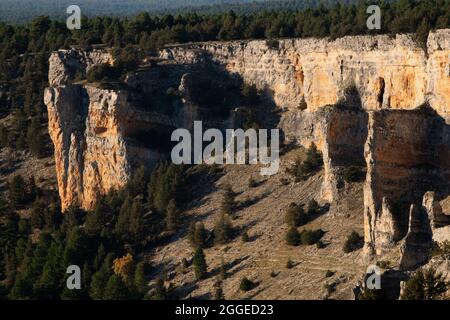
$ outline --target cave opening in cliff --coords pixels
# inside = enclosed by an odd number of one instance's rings
[[[385,91],[385,82],[384,78],[380,77],[379,77],[377,81],[378,81],[378,86],[379,90],[378,92],[377,99],[378,107],[381,108],[383,103]]]
[[[131,143],[139,147],[157,151],[163,153],[169,153],[175,144],[171,140],[171,133],[174,129],[172,128],[160,126],[151,126],[146,128],[144,127],[137,127],[133,131],[128,133],[127,138]]]

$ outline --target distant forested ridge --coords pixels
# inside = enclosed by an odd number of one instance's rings
[[[135,15],[140,12],[144,11],[159,15],[167,13],[178,14],[193,12],[208,14],[224,12],[232,10],[238,13],[247,13],[265,10],[296,10],[311,7],[316,7],[321,4],[326,6],[339,2],[336,0],[94,0],[79,0],[75,2],[71,0],[0,0],[0,21],[11,23],[22,23],[32,20],[34,17],[42,15],[48,16],[54,19],[64,19],[66,16],[66,8],[71,5],[76,4],[81,8],[83,14],[90,17],[102,15],[122,17]],[[340,0],[340,4],[348,4],[356,0]]]

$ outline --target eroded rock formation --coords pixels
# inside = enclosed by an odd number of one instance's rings
[[[222,65],[230,72],[239,74],[247,82],[255,84],[261,89],[267,89],[272,95],[276,105],[294,110],[298,108],[302,99],[306,101],[309,111],[314,111],[323,106],[336,104],[344,98],[349,87],[355,87],[360,96],[361,105],[367,110],[377,110],[381,108],[402,109],[413,109],[428,99],[433,107],[442,117],[448,117],[450,96],[448,84],[450,57],[450,30],[446,29],[431,33],[428,40],[427,53],[407,35],[397,35],[394,39],[387,36],[352,36],[330,41],[326,39],[303,39],[279,40],[275,48],[264,41],[237,41],[228,43],[216,42],[170,47],[161,52],[161,57],[191,64],[213,61]]]
[[[54,143],[58,182],[63,208],[76,204],[88,209],[92,208],[97,196],[125,184],[134,168],[140,164],[151,165],[167,153],[167,147],[158,143],[170,140],[170,131],[176,127],[190,128],[195,119],[206,119],[211,127],[233,127],[232,117],[209,117],[197,96],[206,90],[211,79],[220,83],[219,88],[232,93],[241,82],[254,84],[264,92],[267,102],[283,112],[276,123],[283,131],[286,138],[306,146],[313,142],[323,151],[325,174],[321,197],[329,201],[338,200],[343,184],[341,169],[353,165],[367,167],[364,204],[366,253],[382,256],[394,248],[398,255],[398,263],[407,269],[425,261],[432,239],[444,239],[448,233],[447,219],[437,203],[449,194],[450,160],[450,30],[439,30],[429,35],[426,52],[407,35],[346,37],[332,41],[325,39],[288,39],[269,44],[265,41],[218,42],[171,46],[161,51],[159,65],[142,68],[128,75],[122,88],[105,89],[97,85],[73,82],[76,73],[85,74],[89,68],[98,63],[114,63],[107,51],[82,52],[75,50],[55,52],[50,59],[49,84],[45,97],[49,112],[49,130]],[[177,91],[178,98],[171,100],[171,88]],[[433,201],[429,196],[423,197],[429,191],[433,191]],[[417,108],[428,103],[429,107]]]

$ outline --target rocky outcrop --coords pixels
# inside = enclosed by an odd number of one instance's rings
[[[429,260],[433,246],[432,237],[432,233],[426,210],[420,206],[415,206],[414,204],[410,206],[409,215],[409,222],[408,231],[401,247],[401,253],[400,268],[407,270],[415,269],[415,268],[424,264]]]
[[[270,93],[276,105],[294,110],[298,108],[304,97],[309,111],[314,111],[325,105],[334,105],[343,100],[349,87],[354,87],[359,93],[361,106],[367,110],[376,110],[384,108],[395,109],[413,109],[427,100],[440,115],[446,118],[450,115],[450,90],[448,85],[450,65],[450,29],[430,33],[427,46],[427,53],[408,35],[398,35],[393,38],[386,36],[354,36],[341,38],[333,41],[326,39],[294,39],[280,40],[275,43],[263,41],[238,41],[227,43],[215,42],[168,47],[161,52],[161,57],[190,64],[204,63],[210,61],[222,65],[231,73],[239,74],[246,82],[254,84]]]
[[[110,54],[106,51],[85,52],[76,50],[61,50],[50,55],[49,87],[45,90],[45,99],[48,111],[50,136],[53,141],[58,185],[63,211],[73,205],[78,205],[87,210],[92,209],[99,195],[104,195],[110,190],[124,187],[136,167],[142,166],[151,167],[169,154],[171,145],[170,134],[176,128],[190,128],[194,120],[199,118],[198,111],[199,107],[189,94],[198,84],[199,79],[208,79],[211,74],[201,70],[193,70],[177,64],[169,64],[142,69],[128,74],[124,83],[118,85],[113,83],[88,83],[84,81],[75,81],[76,76],[85,75],[92,66],[102,63],[114,63]],[[228,119],[218,117],[216,122],[205,120],[203,125],[218,127],[228,124]],[[189,81],[193,77],[196,81]]]
[[[448,144],[449,135],[446,123],[450,118],[450,57],[450,30],[439,30],[429,35],[427,53],[407,35],[346,37],[332,41],[327,39],[287,39],[267,42],[263,40],[251,41],[215,42],[170,46],[160,52],[160,64],[145,67],[128,74],[123,87],[108,90],[97,85],[73,82],[76,74],[84,75],[94,64],[114,62],[107,50],[82,51],[76,50],[63,50],[53,53],[50,59],[49,84],[45,97],[49,112],[50,134],[55,145],[55,155],[60,193],[64,208],[80,203],[84,208],[92,208],[97,195],[125,184],[134,168],[141,163],[150,165],[166,154],[171,130],[176,127],[190,128],[195,119],[208,120],[210,127],[233,127],[232,118],[217,118],[205,116],[205,102],[216,101],[214,95],[200,101],[194,97],[203,94],[209,82],[220,82],[219,88],[232,93],[243,82],[256,85],[264,94],[265,102],[283,112],[276,123],[284,132],[285,138],[306,146],[314,141],[323,152],[325,173],[322,197],[330,201],[337,199],[344,183],[341,177],[341,169],[350,165],[366,166],[368,171],[365,191],[366,247],[373,252],[396,243],[407,235],[409,222],[408,206],[420,203],[424,192],[431,190],[444,194],[443,184],[449,181],[448,162],[450,151]],[[414,110],[426,101],[437,114],[432,115]],[[213,110],[212,115],[218,115],[220,110]],[[233,106],[233,97],[226,100]]]
[[[427,106],[413,111],[373,111],[369,113],[369,125],[366,149],[367,174],[364,193],[365,213],[365,239],[367,252],[381,256],[392,251],[393,247],[401,244],[400,257],[400,266],[409,269],[426,262],[432,245],[433,231],[440,223],[446,224],[448,220],[444,219],[439,213],[438,206],[435,202],[435,197],[445,197],[449,192],[449,174],[450,128],[441,117]],[[429,194],[428,190],[435,190]],[[402,239],[403,243],[398,242]]]

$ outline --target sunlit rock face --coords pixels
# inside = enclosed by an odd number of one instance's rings
[[[96,85],[73,82],[78,71],[84,74],[95,64],[114,62],[107,50],[82,51],[78,50],[59,50],[50,57],[49,84],[45,97],[49,113],[49,131],[55,146],[56,169],[63,209],[73,204],[92,209],[98,195],[125,185],[133,171],[140,164],[152,165],[167,154],[167,148],[162,148],[155,142],[169,140],[172,128],[182,127],[190,129],[193,121],[204,119],[193,94],[207,78],[228,84],[237,80],[256,85],[280,113],[277,124],[283,131],[285,138],[307,146],[313,141],[323,153],[325,174],[321,197],[331,202],[339,198],[343,183],[339,169],[351,165],[366,166],[365,208],[366,244],[376,252],[403,239],[408,232],[410,204],[418,204],[427,190],[445,193],[442,186],[438,191],[430,180],[435,179],[441,184],[448,183],[449,176],[446,164],[449,160],[447,124],[450,120],[450,30],[439,30],[428,35],[427,52],[408,35],[386,36],[351,36],[332,41],[325,39],[286,39],[268,42],[263,40],[201,43],[166,47],[160,53],[161,63],[129,74],[124,89],[106,89]],[[177,89],[180,98],[171,107],[171,111],[165,110],[168,87]],[[209,119],[211,127],[232,127],[233,122],[231,118]],[[416,108],[427,101],[436,114],[430,115],[415,112]],[[406,209],[396,213],[398,198]]]
[[[245,81],[268,91],[272,95],[276,105],[294,110],[298,108],[303,97],[306,101],[309,111],[314,111],[323,106],[336,104],[345,97],[347,88],[355,87],[359,93],[362,107],[367,110],[376,110],[384,108],[395,109],[413,109],[428,99],[435,110],[443,117],[447,117],[450,111],[449,81],[450,77],[450,29],[445,29],[430,33],[426,52],[408,35],[398,35],[392,38],[388,36],[349,36],[332,41],[325,39],[296,39],[280,40],[275,44],[260,40],[254,41],[217,42],[196,44],[167,48],[161,52],[161,57],[187,63],[204,63],[210,61],[218,63],[231,72],[241,75]]]
[[[450,126],[431,108],[424,107],[416,110],[386,110],[369,112],[368,135],[365,147],[365,154],[367,169],[364,194],[365,213],[365,238],[367,251],[380,256],[390,252],[403,239],[401,265],[407,268],[413,267],[425,261],[425,253],[430,251],[432,240],[432,232],[437,226],[441,227],[449,222],[438,213],[439,204],[434,202],[446,198],[449,193],[450,161]],[[417,252],[422,258],[415,261],[411,252]],[[434,191],[432,201],[428,191]],[[424,246],[419,249],[419,243]]]

